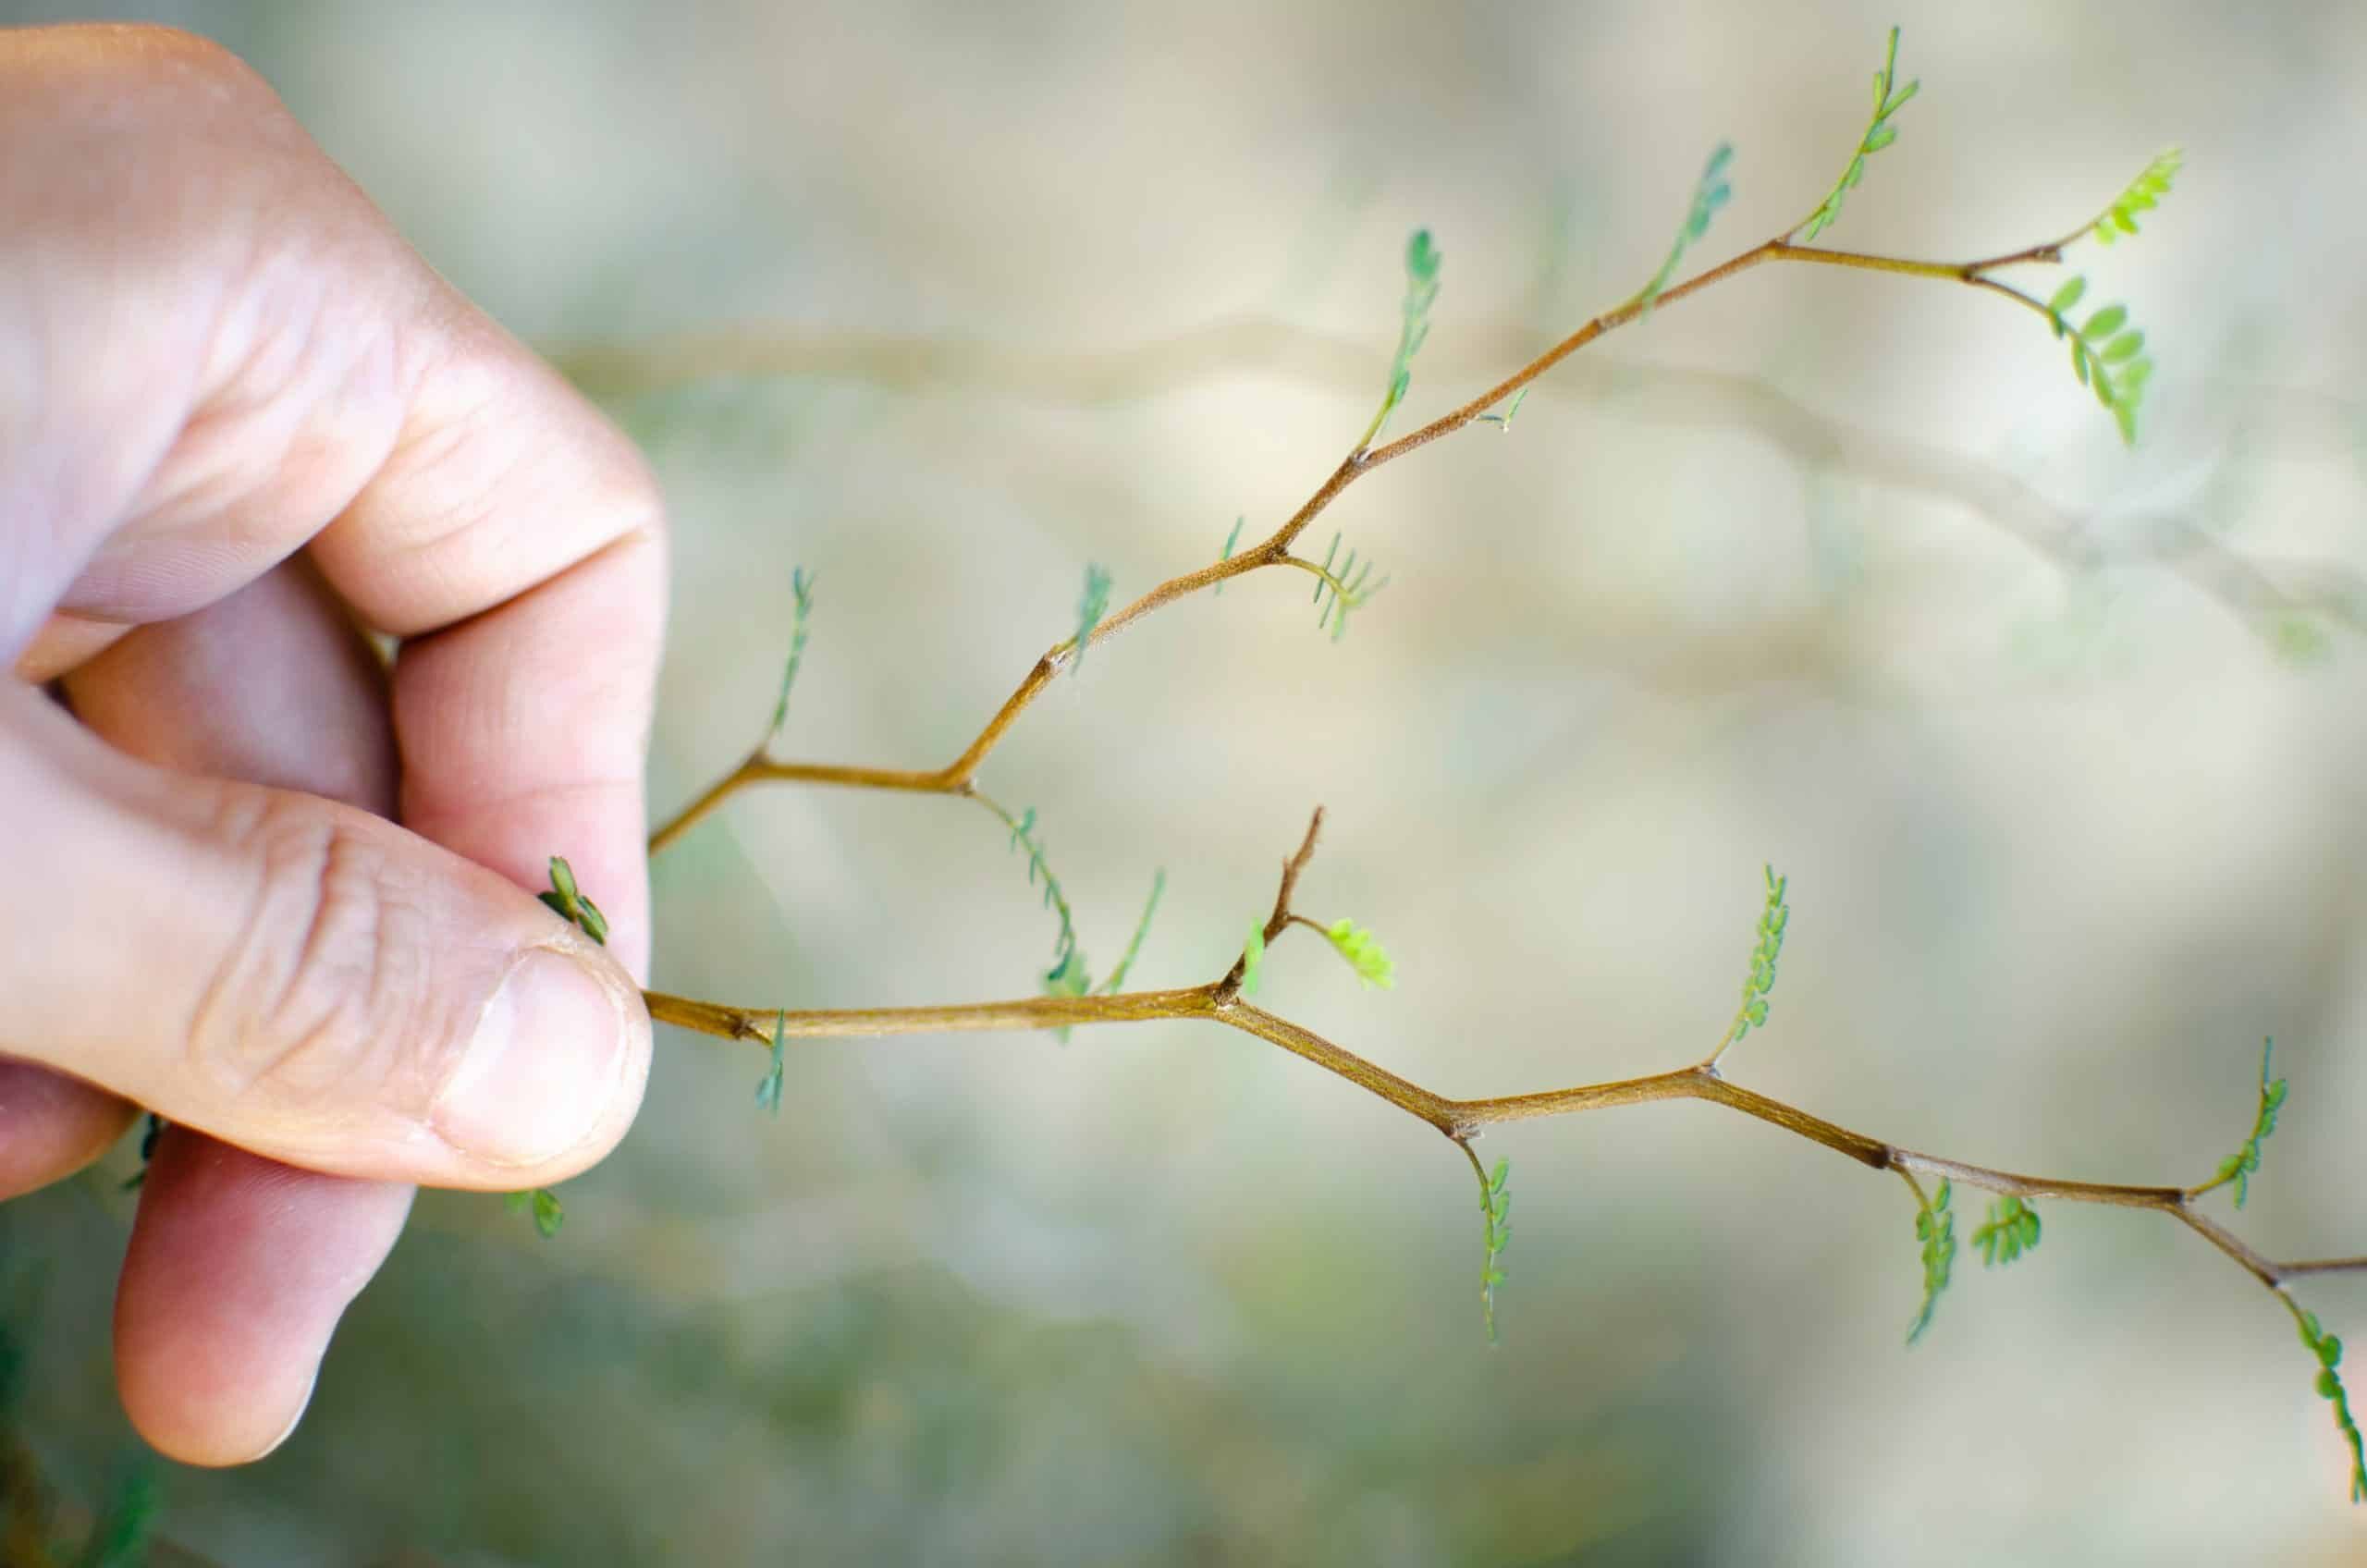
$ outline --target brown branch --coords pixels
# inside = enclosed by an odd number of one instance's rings
[[[1313,812],[1304,840],[1297,851],[1284,862],[1272,913],[1261,930],[1261,940],[1270,946],[1295,918],[1320,931],[1320,927],[1294,914],[1290,902],[1299,877],[1315,851],[1323,818],[1323,808],[1318,805]],[[1247,955],[1245,951],[1218,983],[1217,991],[1227,1001],[1237,996],[1246,975]]]
[[[1360,447],[1346,456],[1306,500],[1265,540],[1223,560],[1161,582],[1117,612],[1104,617],[1086,632],[1086,645],[1099,644],[1163,606],[1251,570],[1297,565],[1289,548],[1317,517],[1361,476],[1466,426],[1605,334],[1771,261],[1831,265],[1947,281],[1997,289],[2027,304],[2036,303],[1986,277],[1987,268],[2042,258],[2050,247],[2037,247],[1984,262],[1938,263],[1794,245],[1778,237],[1661,292],[1650,304],[1639,298],[1598,315],[1494,386],[1403,437],[1378,447]],[[740,790],[757,781],[795,781],[956,795],[970,790],[981,765],[1029,705],[1080,651],[1073,637],[1050,648],[959,756],[938,770],[915,770],[777,762],[760,749],[652,834],[651,853],[661,851]]]
[[[2282,1294],[2287,1280],[2303,1276],[2367,1270],[2367,1256],[2287,1262],[2267,1258],[2204,1214],[2196,1204],[2197,1190],[2175,1186],[2113,1183],[2024,1174],[1928,1154],[1852,1130],[1727,1080],[1708,1061],[1657,1074],[1508,1096],[1454,1100],[1417,1084],[1289,1020],[1248,1003],[1238,995],[1245,965],[1238,960],[1221,979],[1192,988],[1083,996],[1049,996],[972,1004],[852,1010],[769,1010],[731,1007],[652,992],[644,998],[654,1021],[769,1048],[776,1039],[871,1037],[960,1032],[1021,1031],[1172,1020],[1213,1021],[1277,1046],[1367,1091],[1445,1134],[1478,1165],[1469,1143],[1490,1126],[1674,1099],[1699,1099],[1753,1117],[1873,1169],[1897,1171],[1920,1194],[1918,1174],[2008,1195],[2156,1211],[2184,1224],[2269,1289]],[[1323,813],[1318,806],[1298,850],[1283,863],[1272,913],[1262,929],[1269,943],[1294,923],[1316,925],[1293,908],[1293,897],[1317,846]]]
[[[2285,1289],[2291,1278],[2367,1269],[2367,1256],[2295,1261],[2269,1259],[2200,1210],[2201,1188],[2103,1182],[2029,1175],[1930,1155],[1843,1127],[1801,1109],[1729,1082],[1718,1072],[1719,1055],[1669,1072],[1507,1096],[1459,1100],[1437,1094],[1242,998],[1249,960],[1245,951],[1219,980],[1186,989],[1041,997],[949,1006],[836,1010],[754,1010],[645,992],[653,1020],[776,1049],[784,1039],[1038,1029],[1172,1019],[1213,1020],[1297,1055],[1433,1127],[1455,1145],[1478,1178],[1490,1220],[1490,1262],[1498,1249],[1489,1176],[1470,1144],[1490,1125],[1673,1099],[1708,1100],[1833,1150],[1872,1170],[1895,1171],[1931,1214],[1920,1176],[1972,1186],[2012,1196],[2153,1210],[2176,1219],[2279,1296],[2310,1337],[2315,1330]],[[744,787],[759,781],[798,781],[972,797],[1020,833],[1024,827],[977,789],[977,771],[1033,701],[1084,652],[1169,603],[1250,571],[1279,566],[1311,571],[1336,591],[1344,616],[1351,591],[1329,569],[1292,555],[1291,545],[1359,477],[1488,416],[1604,334],[1769,262],[1793,262],[1952,282],[1999,295],[2061,325],[2053,308],[1990,276],[1999,268],[2029,263],[2054,263],[2086,227],[2067,238],[1972,262],[1934,262],[1794,245],[1789,230],[1665,290],[1650,289],[1588,322],[1484,392],[1394,441],[1370,446],[1401,391],[1406,340],[1401,341],[1399,379],[1369,429],[1300,507],[1261,542],[1211,565],[1170,579],[1049,650],[962,753],[940,769],[913,770],[780,762],[768,755],[769,740],[652,836],[655,854]],[[1298,850],[1284,862],[1272,912],[1257,938],[1269,945],[1294,923],[1322,928],[1293,909],[1294,891],[1316,847],[1323,815],[1318,807]],[[1928,1250],[1925,1320],[1944,1272],[1934,1272]],[[1072,939],[1070,912],[1061,905],[1064,952]],[[1888,67],[1875,80],[1878,108],[1887,89]],[[2359,1452],[2344,1404],[2336,1410]],[[2367,1491],[2367,1471],[2353,1488]]]
[[[1361,385],[1372,369],[1368,344],[1271,318],[1236,317],[1211,323],[1168,338],[1107,351],[1064,352],[889,333],[797,328],[750,321],[719,332],[661,337],[636,346],[588,345],[553,350],[553,359],[587,391],[615,395],[734,377],[801,377],[849,381],[901,391],[990,386],[1006,397],[1091,405],[1159,395],[1218,373],[1255,366],[1326,386]],[[1821,412],[1761,378],[1707,369],[1588,360],[1576,378],[1567,373],[1532,388],[1531,396],[1580,396],[1609,403],[1613,417],[1689,426],[1747,429],[1814,468],[1840,467],[1873,482],[1953,500],[2060,570],[2077,573],[2110,565],[2122,553],[2093,541],[2089,525],[1997,466],[1947,449],[1870,431]],[[2367,580],[2347,563],[2238,554],[2193,518],[2169,514],[2138,520],[2156,540],[2133,554],[2175,572],[2257,628],[2290,612],[2314,614],[2367,632]],[[2283,442],[2326,435],[2356,420],[2356,410],[2322,392],[2284,386],[2246,387],[2244,421]],[[1533,353],[1534,333],[1500,324],[1465,330],[1453,344],[1431,344],[1423,358],[1441,379],[1467,378],[1509,356]],[[772,776],[786,780],[928,790],[937,773],[853,769],[859,779],[809,769]]]

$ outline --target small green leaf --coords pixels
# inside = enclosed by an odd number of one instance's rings
[[[1232,558],[1240,535],[1245,523],[1245,515],[1237,517],[1236,521],[1230,532],[1220,557],[1220,561],[1228,561]],[[1220,580],[1213,590],[1214,596],[1220,596],[1225,585]]]
[[[2116,304],[2105,307],[2091,314],[2081,329],[2081,337],[2091,339],[2102,339],[2116,332],[2128,318],[2125,306]]]
[[[580,892],[568,862],[562,858],[554,856],[549,863],[550,889],[537,895],[541,901],[555,912],[577,925],[596,943],[605,945],[608,929],[605,917],[590,899]]]
[[[564,1220],[564,1209],[555,1194],[546,1187],[512,1192],[504,1194],[505,1207],[511,1212],[521,1212],[531,1207],[535,1229],[545,1240],[557,1238]]]
[[[1343,918],[1324,930],[1334,949],[1351,965],[1366,988],[1394,988],[1394,964],[1369,929],[1357,926],[1352,920]]]
[[[1768,995],[1775,983],[1784,933],[1787,929],[1790,913],[1785,898],[1789,880],[1774,873],[1771,864],[1763,867],[1766,889],[1754,948],[1740,995],[1736,1012],[1717,1054],[1741,1039],[1752,1028],[1763,1025],[1769,1015]]]
[[[1245,994],[1255,995],[1257,990],[1266,950],[1266,944],[1262,923],[1252,922],[1244,949],[1244,971],[1241,988]]]
[[[1151,889],[1134,932],[1119,962],[1101,988],[1110,995],[1118,993],[1139,953],[1159,903],[1165,886],[1164,868],[1156,869]]]
[[[2260,1169],[2263,1145],[2276,1129],[2278,1114],[2287,1096],[2287,1080],[2271,1078],[2272,1037],[2264,1046],[2261,1070],[2258,1107],[2251,1132],[2236,1152],[2221,1162],[2213,1178],[2196,1190],[2197,1195],[2223,1184],[2232,1184],[2235,1207],[2241,1208],[2247,1200],[2250,1176]],[[2305,1340],[2315,1340],[2315,1318],[2309,1318],[2305,1326]]]
[[[2017,1196],[2005,1196],[1992,1203],[1986,1220],[1973,1231],[1972,1245],[1982,1253],[1984,1267],[2011,1264],[2037,1245],[2042,1231],[2039,1218],[2034,1208]]]
[[[1953,1216],[1949,1213],[1950,1183],[1943,1179],[1931,1199],[1919,1208],[1916,1224],[1924,1277],[1922,1304],[1909,1329],[1907,1343],[1915,1344],[1929,1327],[1939,1298],[1949,1283],[1956,1245],[1953,1231]]]
[[[1030,807],[1015,818],[982,796],[978,797],[1011,830],[1010,848],[1025,848],[1030,886],[1042,882],[1042,905],[1055,912],[1058,922],[1052,962],[1041,980],[1047,994],[1075,995],[1087,972],[1076,936],[1073,913],[1062,887],[1047,860],[1044,845],[1036,833],[1036,813]]]
[[[1660,268],[1629,302],[1648,316],[1659,295],[1673,277],[1688,245],[1705,236],[1713,215],[1732,196],[1724,173],[1734,155],[1731,144],[1722,142],[1712,151],[1697,182],[1688,210],[1670,251]]]
[[[1404,255],[1407,287],[1401,307],[1401,328],[1383,401],[1356,446],[1359,452],[1369,447],[1409,389],[1411,362],[1427,338],[1429,329],[1429,313],[1438,291],[1442,259],[1428,229],[1417,229],[1409,239]]]
[[[2047,306],[2050,312],[2059,316],[2072,308],[2085,293],[2087,279],[2082,276],[2075,276],[2067,280],[2050,300]]]
[[[785,725],[791,692],[798,674],[808,638],[809,621],[813,602],[814,579],[801,568],[792,568],[792,597],[790,650],[785,665],[775,708],[767,734],[765,745],[768,748]]]
[[[1110,572],[1097,563],[1088,562],[1085,569],[1085,582],[1077,611],[1077,629],[1072,640],[1073,649],[1073,670],[1080,668],[1095,631],[1107,610],[1111,582]]]
[[[1481,421],[1496,423],[1507,433],[1530,390],[1531,386],[1525,386],[1513,396],[1502,413],[1488,412],[1478,416]]]
[[[1816,207],[1787,237],[1804,244],[1812,240],[1839,218],[1846,192],[1855,188],[1862,178],[1867,156],[1885,149],[1896,140],[1896,129],[1888,122],[1919,91],[1919,81],[1911,80],[1894,92],[1899,31],[1895,27],[1890,31],[1883,67],[1872,75],[1871,116],[1843,174]]]
[[[775,1027],[770,1044],[770,1058],[767,1070],[755,1089],[755,1101],[761,1109],[778,1117],[784,1081],[784,1041],[785,1013],[777,1014]]]
[[[1491,1172],[1480,1174],[1483,1221],[1483,1263],[1481,1291],[1484,1320],[1490,1344],[1497,1343],[1495,1289],[1507,1280],[1500,1262],[1509,1244],[1512,1231],[1509,1221],[1510,1196],[1508,1191],[1509,1158],[1500,1158]]]

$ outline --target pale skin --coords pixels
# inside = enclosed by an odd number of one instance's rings
[[[195,1464],[245,1463],[285,1441],[304,1409],[337,1319],[386,1256],[418,1184],[507,1192],[560,1181],[602,1158],[631,1124],[649,1070],[650,1022],[639,997],[649,949],[642,770],[666,600],[663,507],[638,454],[564,383],[435,276],[251,71],[217,46],[166,29],[85,27],[0,31],[0,655],[15,672],[0,697],[0,1200],[69,1176],[113,1145],[144,1106],[170,1120],[140,1199],[116,1304],[117,1383],[131,1421],[160,1452]],[[566,854],[611,921],[604,951],[534,900],[551,854]],[[400,640],[388,666],[357,628]]]

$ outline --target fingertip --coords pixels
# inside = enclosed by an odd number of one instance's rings
[[[119,1394],[135,1427],[158,1452],[183,1464],[214,1468],[250,1463],[278,1450],[297,1427],[314,1390],[324,1355],[343,1312],[385,1259],[409,1210],[411,1188],[300,1171],[182,1128],[170,1128],[159,1142],[141,1196],[115,1305],[115,1340]]]
[[[511,1187],[565,1179],[600,1159],[619,1141],[639,1109],[651,1055],[651,1028],[637,990],[613,960],[587,943],[528,949],[514,962],[483,1010],[461,1065],[436,1101],[432,1119],[436,1133],[467,1159],[496,1170]]]

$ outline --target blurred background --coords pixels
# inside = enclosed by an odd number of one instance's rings
[[[1922,88],[1830,242],[1933,258],[1987,255],[2068,231],[2174,141],[2189,165],[2138,242],[2074,253],[2095,300],[2126,300],[2161,365],[2131,453],[2032,318],[1972,290],[1816,268],[1765,268],[1612,337],[1545,382],[1508,433],[1483,425],[1362,482],[1325,519],[1393,580],[1335,646],[1294,574],[1263,573],[1149,619],[1036,704],[981,780],[1040,829],[1104,974],[1160,866],[1170,888],[1135,979],[1189,986],[1221,973],[1318,802],[1331,823],[1301,901],[1372,925],[1399,962],[1398,989],[1369,994],[1318,943],[1277,948],[1262,1002],[1444,1094],[1499,1095],[1661,1070],[1700,1057],[1731,1014],[1771,861],[1796,911],[1770,1023],[1729,1059],[1736,1079],[1900,1144],[2004,1167],[2106,1181],[2200,1182],[2250,1125],[2264,1035],[2292,1092],[2239,1231],[2280,1257],[2367,1251],[2367,220],[2348,195],[2367,155],[2367,8],[2352,5],[1074,5],[189,4],[116,10],[199,29],[243,53],[439,269],[611,408],[656,461],[678,523],[675,619],[651,776],[664,815],[742,756],[771,710],[795,565],[819,583],[786,751],[809,759],[932,766],[952,757],[1073,617],[1085,562],[1110,569],[1120,602],[1274,526],[1347,450],[1386,380],[1410,229],[1433,229],[1444,280],[1399,432],[1478,390],[1651,274],[1711,147],[1733,140],[1735,198],[1697,255],[1712,262],[1801,218],[1845,161],[1890,23]],[[1429,1129],[1296,1059],[1225,1030],[1176,1025],[798,1047],[778,1121],[754,1108],[758,1055],[668,1035],[642,1121],[618,1156],[570,1185],[557,1242],[488,1198],[433,1194],[332,1348],[307,1425],[267,1463],[215,1475],[143,1461],[113,1401],[105,1319],[134,1156],[0,1212],[0,1292],[25,1381],[15,1419],[50,1480],[85,1508],[144,1476],[170,1541],[220,1562],[2358,1562],[2367,1545],[2342,1452],[2285,1311],[2201,1240],[2154,1217],[2044,1204],[2044,1245],[2004,1272],[1967,1256],[1925,1341],[1901,1345],[1920,1292],[1911,1200],[1899,1183],[1728,1111],[1680,1103],[1496,1131],[1519,1207],[1496,1349],[1480,1328],[1478,1206],[1464,1161]],[[657,864],[660,987],[748,1005],[877,1006],[1029,994],[1054,934],[1001,830],[963,802],[782,789],[741,798]],[[2301,1299],[2367,1343],[2367,1280],[2332,1278]],[[11,22],[99,14],[6,0]]]

